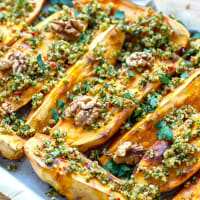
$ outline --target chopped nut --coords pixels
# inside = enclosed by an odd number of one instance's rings
[[[3,116],[7,114],[8,113],[12,113],[14,110],[12,105],[7,102],[4,103],[3,102],[0,108],[0,116]]]
[[[200,53],[196,54],[198,55],[193,56],[192,55],[190,59],[192,64],[193,65],[198,65],[200,58]]]
[[[88,96],[80,96],[75,100],[73,101],[65,111],[66,117],[74,117],[75,123],[77,125],[86,126],[84,125],[89,125],[93,124],[96,119],[98,118],[99,114],[102,110],[102,105],[99,101],[98,99]]]
[[[24,54],[23,54],[19,51],[15,52],[16,53],[12,52],[9,52],[6,56],[1,62],[0,60],[0,70],[4,70],[12,68],[13,69],[13,73],[16,74],[20,73],[23,70],[27,68],[27,60]]]
[[[128,141],[126,142],[125,142],[121,145],[118,148],[114,154],[113,159],[117,164],[124,163],[128,164],[129,165],[135,165],[140,159],[143,155],[144,154],[144,150],[143,146],[138,146],[137,144],[131,145],[133,144],[129,141]]]
[[[60,38],[67,41],[74,41],[80,38],[81,36],[81,34],[84,30],[85,26],[83,22],[79,20],[71,19],[70,18],[67,22],[59,21],[55,21],[51,23],[50,28],[52,32],[53,32]]]
[[[140,52],[135,52],[133,53],[127,58],[126,63],[130,66],[137,69],[137,68],[141,69],[145,67],[151,67],[153,63],[154,60],[151,54],[150,53]]]

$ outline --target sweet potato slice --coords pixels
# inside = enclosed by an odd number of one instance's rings
[[[0,154],[4,157],[10,160],[17,160],[21,158],[24,154],[24,149],[23,151],[25,141],[21,138],[19,136],[6,134],[2,133],[0,133]]]
[[[183,189],[172,199],[175,200],[199,200],[200,198],[200,189],[199,191],[200,185],[200,178],[198,177],[196,182],[194,183],[190,183],[189,187]]]
[[[189,161],[184,161],[180,164],[176,164],[172,166],[170,162],[168,167],[164,162],[163,163],[164,159],[163,154],[172,146],[171,142],[166,140],[158,140],[149,150],[154,152],[154,155],[151,159],[147,152],[144,156],[139,163],[136,172],[134,173],[137,183],[144,183],[149,182],[160,187],[160,191],[163,192],[169,191],[180,185],[186,181],[200,169],[200,160],[199,162],[200,152],[196,150],[189,159]],[[187,121],[177,129],[173,131],[175,137],[179,135],[179,136],[185,134],[185,130],[188,121]],[[200,141],[198,135],[197,137],[193,137],[187,142],[184,144],[191,144],[199,148],[200,146]],[[198,131],[199,126],[198,125],[200,117],[200,114],[197,114],[192,117],[195,123],[191,129],[193,131]],[[163,174],[162,173],[162,168],[167,177],[165,181],[159,173]],[[149,176],[147,175],[153,173],[158,173],[157,178]],[[193,158],[198,158],[194,163]],[[187,151],[187,147],[185,145],[185,151]],[[158,169],[161,172],[157,172]],[[183,152],[178,152],[181,154]],[[190,162],[190,164],[185,164]],[[165,173],[165,169],[167,170]],[[191,151],[193,150],[188,150]],[[192,152],[187,152],[190,153]]]
[[[101,164],[105,165],[112,157],[112,156],[117,149],[119,145],[123,144],[124,142],[129,141],[133,144],[137,143],[141,145],[146,149],[147,149],[151,146],[157,141],[157,137],[156,133],[157,129],[155,128],[155,124],[156,124],[168,113],[174,108],[178,109],[179,108],[184,105],[190,105],[194,107],[199,113],[200,109],[200,105],[198,102],[199,94],[199,90],[198,86],[200,83],[200,70],[195,70],[191,75],[186,81],[173,92],[169,93],[160,103],[158,107],[154,112],[149,114],[141,121],[134,125],[132,129],[118,138],[117,139],[116,137],[107,150],[111,155],[106,155],[102,156],[100,160]],[[178,100],[177,102],[177,98],[178,96]]]
[[[99,0],[98,2],[100,3],[103,9],[107,8],[108,4],[112,3],[114,5],[113,10],[114,13],[117,9],[118,10],[124,11],[127,19],[132,19],[134,20],[141,16],[145,16],[145,14],[148,9],[148,7],[145,7],[139,6],[135,4],[128,0],[108,0],[110,1],[104,0]],[[190,38],[190,34],[186,28],[181,24],[174,20],[166,16],[165,16],[164,20],[167,25],[173,30],[173,41],[178,44],[179,44],[183,47],[186,47],[188,43]],[[74,5],[78,7],[78,3],[85,4],[87,4],[91,2],[90,0],[79,0],[77,4]],[[153,12],[151,17],[155,15],[156,13],[157,12]]]
[[[35,20],[39,13],[46,0],[28,0],[27,3],[31,3],[30,4],[32,8],[31,11],[27,11],[24,13],[22,14],[26,15],[27,13],[27,15],[19,24],[7,25],[11,22],[7,21],[6,22],[5,24],[3,23],[0,24],[0,34],[2,34],[2,39],[0,43],[0,49],[2,49],[5,45],[8,46],[12,45],[16,40],[17,38],[15,34],[16,32],[20,32],[25,27],[25,23],[30,24]],[[0,14],[7,13],[9,12],[3,9],[1,9]]]
[[[67,197],[70,200],[80,199],[85,200],[93,199],[98,200],[107,200],[111,197],[123,200],[127,199],[118,192],[113,192],[108,184],[102,184],[97,178],[93,178],[86,182],[87,173],[76,171],[68,172],[66,173],[65,169],[70,165],[70,161],[64,158],[56,158],[50,166],[45,163],[45,158],[41,156],[35,154],[35,150],[41,145],[45,142],[53,139],[51,137],[44,135],[40,135],[38,134],[25,143],[25,153],[29,160],[34,170],[39,177],[44,181],[51,185],[63,195]],[[112,176],[112,175],[105,171],[105,175],[112,181],[118,182],[118,179]],[[90,171],[90,167],[93,166],[93,163],[82,155],[81,155],[85,160],[88,166],[88,171]]]

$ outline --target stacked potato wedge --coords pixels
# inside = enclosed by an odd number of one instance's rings
[[[19,160],[25,153],[37,175],[45,182],[51,185],[61,194],[70,199],[141,200],[153,200],[160,197],[160,193],[170,191],[186,182],[190,178],[200,169],[200,146],[199,142],[200,118],[199,90],[200,78],[200,58],[199,40],[190,39],[190,35],[187,29],[177,21],[146,7],[140,7],[126,0],[93,1],[87,0],[76,1],[73,8],[64,7],[64,10],[55,13],[33,27],[24,26],[24,20],[28,24],[32,23],[37,16],[45,1],[31,1],[32,11],[28,1],[18,1],[13,9],[26,10],[31,13],[23,18],[22,22],[9,27],[5,24],[1,24],[3,32],[7,33],[7,37],[2,36],[1,48],[14,43],[9,50],[4,52],[0,58],[0,152],[3,157],[12,160]],[[189,198],[193,192],[193,199],[198,199],[198,182],[182,191],[174,199]],[[93,161],[87,158],[85,152],[104,145],[109,141],[108,146],[100,158]],[[105,170],[110,162],[120,171],[121,165],[129,174],[120,179]],[[32,100],[32,111],[23,120],[14,114],[30,102]],[[15,42],[14,37],[10,32],[17,33],[21,31],[21,39]],[[0,12],[13,12],[4,8]],[[123,130],[128,123],[128,131]],[[136,115],[138,110],[142,111]],[[134,118],[133,122],[129,121]]]
[[[0,134],[1,134],[0,147],[0,151],[5,157],[9,159],[14,160],[18,159],[23,156],[23,152],[24,140],[21,138],[17,136],[10,133],[11,135],[5,135],[6,130],[2,130]],[[20,91],[19,93],[21,98],[18,101],[15,97],[15,95],[9,95],[6,100],[6,104],[10,105],[11,109],[12,110],[7,110],[7,112],[11,111],[15,111],[25,105],[32,99],[32,95],[40,91],[41,90],[44,83],[42,82],[38,82],[35,87],[30,87]],[[26,52],[30,50],[30,53],[33,53],[31,46],[29,46],[21,39],[15,43],[12,47],[12,48],[3,54],[2,59],[8,55],[8,54],[17,52],[18,51],[23,52],[21,53]],[[52,33],[46,32],[47,33],[42,32],[47,36],[43,40],[39,47],[37,52],[36,53],[34,52],[35,56],[39,55],[41,53],[42,55],[46,55],[48,50],[48,45],[53,43],[54,42]],[[36,26],[36,28],[44,28],[45,24],[48,24],[48,22],[62,15],[62,11],[50,17]],[[1,71],[2,80],[3,78],[6,79],[9,77],[9,74],[12,70],[13,69],[9,69],[5,71]],[[4,87],[8,87],[9,89],[9,84],[12,84],[12,80],[10,80],[5,83]],[[7,151],[13,152],[13,155],[7,154]],[[5,92],[1,89],[1,93]],[[27,60],[29,56],[30,55],[27,55]],[[1,101],[1,105],[3,104]]]
[[[62,131],[68,133],[67,141],[73,146],[79,147],[81,151],[85,151],[89,149],[100,145],[106,142],[109,138],[113,136],[122,124],[130,115],[134,109],[134,105],[119,112],[114,111],[115,114],[106,126],[102,126],[100,129],[88,132],[88,130],[84,128],[79,127],[75,127],[72,120],[60,120],[57,124],[53,129],[53,131],[58,128]],[[36,130],[36,132],[41,132],[44,127],[48,125],[48,121],[51,116],[51,110],[56,108],[56,101],[66,100],[65,93],[63,92],[71,89],[77,84],[82,81],[88,81],[96,76],[92,72],[95,66],[88,69],[84,67],[85,62],[83,57],[82,61],[77,62],[68,74],[60,83],[45,99],[43,105],[42,105],[28,117],[27,124]],[[140,91],[138,88],[142,78],[141,74],[139,74],[133,70],[134,74],[136,74],[136,78],[128,84],[126,88],[129,90],[130,94],[134,95],[137,94],[137,101],[140,102],[151,90],[156,89],[162,84],[159,83],[148,83],[143,90]],[[174,59],[164,61],[159,59],[155,59],[154,65],[150,72],[149,76],[152,76],[158,70],[162,67],[165,68],[172,65],[175,67],[178,67],[178,63],[176,62],[178,58],[175,55]],[[132,11],[140,12],[138,10],[142,9],[142,13],[145,12],[143,9],[127,2],[123,1],[119,3],[119,9],[121,9],[125,11],[127,19],[130,19],[134,20],[137,15],[130,18],[130,9],[129,5],[132,5]],[[180,41],[187,41],[180,44],[185,47],[189,37],[188,32],[187,32],[183,26],[181,32],[183,37]],[[75,81],[74,74],[79,74],[78,67],[75,65],[79,65],[80,70],[87,70],[82,73],[83,77],[78,77],[81,78]],[[120,45],[124,41],[116,41],[117,38],[123,39],[119,32],[116,36],[112,36],[112,40]],[[121,88],[120,81],[119,78],[116,82],[116,87]],[[113,52],[107,49],[107,54],[109,54],[104,57],[109,57]],[[63,82],[67,82],[65,81],[69,82],[66,87]],[[175,39],[174,35],[172,36],[176,43],[179,44]],[[117,3],[114,8],[114,10],[118,8]],[[101,43],[96,39],[96,43]],[[120,50],[116,48],[112,51]],[[116,45],[110,44],[114,47]],[[104,2],[102,2],[104,8]],[[109,63],[113,64],[113,61]],[[109,79],[108,82],[109,85]]]

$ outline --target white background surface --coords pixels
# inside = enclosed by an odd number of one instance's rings
[[[0,157],[0,192],[1,192],[8,196],[13,200],[47,200],[51,199],[46,196],[45,193],[49,191],[49,185],[41,181],[36,175],[33,171],[31,166],[27,158],[23,158],[20,160],[16,162],[12,162],[7,160]],[[8,171],[10,172],[7,171],[6,166],[10,164],[16,164],[18,168],[16,172]],[[55,198],[61,200],[66,199],[64,198]]]

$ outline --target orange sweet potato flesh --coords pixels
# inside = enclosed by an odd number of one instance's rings
[[[83,67],[87,65],[90,66],[92,58],[88,52],[84,57],[75,64],[68,73],[68,74],[52,91],[49,95],[47,95],[42,105],[35,111],[30,114],[27,120],[27,125],[33,128],[38,132],[41,133],[44,127],[48,125],[48,121],[52,118],[51,110],[56,108],[56,100],[66,100],[66,92],[72,90],[73,86],[79,82],[90,78],[92,70],[95,65],[93,63],[91,67]],[[91,148],[96,147],[104,143],[117,132],[119,128],[123,123],[131,114],[135,108],[134,106],[125,108],[121,111],[114,110],[114,115],[107,125],[103,126],[96,130],[88,130],[81,127],[75,126],[72,119],[60,120],[57,124],[53,129],[54,130],[59,129],[63,132],[67,132],[66,141],[72,145],[78,147],[81,151],[85,151]],[[148,83],[144,88],[144,89],[139,91],[139,82],[141,79],[141,75],[134,71],[136,75],[135,80],[131,82],[128,88],[132,94],[138,92],[137,98],[140,102],[147,93],[153,89],[157,89],[161,85],[160,82],[154,83]],[[150,77],[153,73],[153,71],[157,70],[162,66],[175,65],[177,68],[176,58],[168,61],[164,61],[156,60],[152,69],[150,69]],[[119,40],[123,38],[118,35],[111,38],[111,43],[115,43]],[[118,5],[126,7],[130,10],[129,6],[130,2],[127,4],[122,2]],[[119,50],[121,49],[120,42],[124,41],[120,40],[117,49]],[[132,7],[132,14],[135,10]],[[107,51],[107,54],[111,54],[111,52]],[[107,3],[103,6],[107,7]],[[76,76],[77,74],[81,74],[77,77]],[[68,84],[64,84],[65,81]],[[138,7],[133,4],[133,6]],[[139,11],[136,9],[137,13]],[[142,14],[142,12],[139,13]],[[95,44],[95,42],[92,43]]]
[[[153,158],[150,158],[149,155],[145,154],[139,163],[136,172],[134,173],[136,180],[137,183],[150,183],[150,182],[155,185],[160,187],[160,191],[162,192],[166,192],[171,190],[180,185],[190,178],[193,175],[200,169],[200,152],[195,152],[193,156],[199,160],[193,164],[190,165],[192,166],[187,166],[184,162],[180,165],[177,165],[177,166],[173,168],[169,168],[169,174],[168,178],[166,182],[162,182],[161,179],[156,180],[152,178],[145,178],[145,173],[141,172],[142,171],[138,168],[141,167],[139,166],[146,167],[148,171],[152,167],[158,167],[163,166],[162,162],[163,158],[163,154],[166,150],[170,148],[170,141],[158,140],[150,149],[154,151],[155,155]],[[192,129],[193,130],[197,129],[198,120],[200,119],[200,114],[196,114],[191,118],[196,122]],[[200,141],[198,137],[190,140],[189,143],[196,145],[199,149],[200,145]],[[185,123],[176,130],[173,130],[174,136],[178,133],[184,132]],[[185,173],[182,175],[178,175],[175,173],[179,170],[185,170]]]
[[[29,160],[34,170],[39,177],[44,181],[48,183],[54,187],[61,194],[65,196],[70,200],[78,200],[76,199],[87,200],[91,199],[100,200],[108,200],[112,196],[121,200],[127,199],[119,193],[112,191],[109,185],[104,185],[99,182],[97,178],[93,178],[89,181],[86,181],[86,174],[79,172],[73,172],[65,174],[62,170],[68,166],[69,162],[67,159],[62,159],[58,158],[53,161],[53,164],[57,164],[57,168],[54,168],[53,165],[45,165],[45,159],[34,154],[34,150],[39,146],[45,142],[45,141],[52,140],[52,138],[46,135],[38,134],[25,143],[25,153]],[[118,179],[107,172],[105,172],[113,181],[118,182]],[[86,159],[88,165],[92,165],[92,161]]]
[[[1,42],[0,43],[0,49],[1,49],[5,46],[9,46],[13,44],[16,40],[16,37],[12,30],[20,31],[25,27],[24,24],[25,23],[20,23],[17,25],[7,26],[7,24],[0,24],[0,32],[4,35]],[[42,7],[46,1],[47,0],[29,0],[26,2],[30,2],[35,4],[34,9],[32,12],[27,12],[27,14],[29,14],[25,19],[25,21],[28,25],[32,23],[35,20],[39,13]],[[5,12],[4,10],[1,10],[0,13]]]
[[[45,99],[42,105],[35,111],[31,113],[27,120],[27,125],[35,129],[36,131],[41,133],[43,128],[48,125],[49,118],[52,118],[51,110],[56,108],[56,103],[57,99],[62,100],[66,100],[66,92],[71,91],[73,87],[79,82],[92,77],[92,71],[96,64],[91,62],[93,60],[91,50],[68,71],[68,75],[59,83]],[[96,147],[104,143],[117,132],[119,128],[127,118],[128,118],[135,108],[135,106],[129,106],[121,111],[113,110],[115,114],[107,124],[98,129],[88,131],[88,129],[82,127],[78,127],[74,125],[73,120],[69,118],[59,121],[53,129],[52,131],[59,129],[63,132],[67,134],[66,140],[70,145],[78,147],[81,151],[85,151],[91,148]],[[100,35],[94,40],[98,41],[103,40],[100,44],[104,44],[107,48],[107,53],[106,57],[109,62],[113,64],[115,63],[116,59],[110,60],[110,54],[116,50],[120,50],[124,40],[124,34],[115,30],[115,28],[111,28],[110,30],[108,29],[106,33],[107,37],[103,37]],[[137,98],[140,102],[146,94],[153,89],[158,88],[161,84],[159,81],[155,83],[149,83],[141,90],[138,89],[140,80],[141,80],[141,75],[134,71],[136,78],[127,86],[131,94],[137,93]],[[157,59],[154,64],[154,65],[150,71],[150,77],[154,71],[158,69],[162,66],[166,66],[173,65],[177,67],[176,59],[168,61],[162,61]],[[95,47],[95,41],[91,43],[90,50],[92,46]],[[116,80],[116,84],[118,88],[120,80]],[[77,74],[81,74],[78,77]],[[67,81],[67,84],[63,83]]]
[[[131,130],[117,138],[116,137],[107,150],[112,155],[105,155],[100,158],[101,165],[105,165],[112,157],[112,156],[118,147],[120,145],[127,141],[131,141],[133,144],[137,143],[141,145],[146,149],[153,145],[157,140],[155,124],[156,124],[167,114],[174,108],[178,109],[179,108],[184,105],[190,105],[194,107],[199,113],[200,109],[200,105],[198,99],[199,99],[200,91],[198,87],[200,83],[200,70],[198,69],[193,71],[189,78],[173,92],[172,92],[163,99],[156,110],[152,113],[148,114],[144,119],[133,126]]]
[[[172,199],[175,200],[199,200],[200,198],[200,178],[198,177],[197,181],[195,183],[191,183],[189,186],[189,187],[183,189]]]
[[[114,5],[113,12],[117,10],[119,10],[124,11],[127,19],[132,19],[134,20],[141,16],[145,16],[148,9],[148,7],[145,7],[139,6],[135,4],[128,0],[98,0],[98,2],[102,7],[104,9],[111,3]],[[181,24],[174,20],[166,16],[164,16],[164,21],[173,31],[173,36],[172,34],[173,40],[174,42],[182,46],[182,47],[186,47],[188,43],[190,38],[190,34],[186,28]],[[77,4],[74,5],[78,7],[78,3],[83,4],[87,4],[91,2],[91,0],[79,0]],[[152,16],[156,14],[155,10],[152,14]]]

